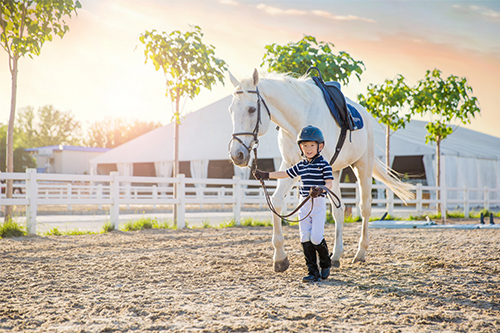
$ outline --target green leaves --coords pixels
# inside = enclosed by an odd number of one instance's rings
[[[412,90],[405,82],[405,77],[399,74],[395,80],[385,80],[384,84],[378,85],[370,84],[367,88],[366,96],[362,95],[363,94],[358,95],[358,102],[362,105],[374,116],[379,119],[379,122],[390,127],[394,131],[404,127],[411,120],[411,114],[409,113],[403,115],[402,112],[405,106],[409,106]]]
[[[27,55],[31,57],[40,54],[44,41],[52,41],[54,34],[62,38],[69,28],[64,20],[66,16],[70,17],[81,5],[79,1],[65,0],[23,0],[19,1],[0,1],[0,43],[4,49],[9,55],[9,59],[18,58]]]
[[[412,112],[423,116],[427,114],[438,116],[439,120],[431,122],[427,125],[428,134],[426,138],[426,142],[432,141],[438,142],[444,139],[454,131],[450,128],[448,124],[453,121],[459,121],[464,124],[468,124],[475,115],[480,112],[477,98],[469,95],[473,90],[467,83],[467,79],[451,75],[445,79],[441,77],[442,72],[437,69],[426,72],[425,78],[419,81],[412,97],[413,101]]]
[[[348,84],[350,76],[354,74],[359,80],[365,66],[362,61],[354,60],[348,53],[340,51],[338,56],[333,53],[334,44],[327,42],[317,42],[316,38],[312,36],[304,36],[298,43],[289,43],[283,46],[275,43],[264,47],[266,51],[261,66],[267,63],[269,71],[275,71],[281,73],[294,73],[300,76],[304,75],[309,67],[314,66],[320,70],[325,81],[338,81],[344,84]]]
[[[193,98],[200,93],[200,87],[211,89],[214,84],[218,81],[224,84],[224,72],[227,68],[225,61],[215,57],[215,48],[211,45],[205,45],[202,41],[203,34],[199,26],[193,26],[194,30],[183,33],[178,30],[169,33],[163,32],[159,33],[155,30],[147,31],[140,35],[139,39],[145,46],[145,62],[151,61],[157,71],[162,70],[166,77],[167,90],[166,95],[174,102],[178,103],[181,97],[186,97]],[[180,115],[173,115],[176,121],[180,120]]]

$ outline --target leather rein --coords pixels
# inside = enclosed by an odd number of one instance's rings
[[[257,167],[257,149],[259,145],[259,141],[258,136],[261,123],[262,125],[261,110],[261,105],[264,105],[271,122],[271,113],[265,101],[261,95],[257,86],[254,90],[249,90],[245,92],[255,94],[257,95],[257,121],[253,131],[251,132],[238,132],[232,134],[232,138],[228,145],[228,149],[234,140],[238,141],[249,153],[254,152],[254,158],[251,166],[249,166],[253,175]],[[314,202],[313,198],[310,194],[290,213],[286,215],[282,215],[278,213],[273,205],[264,181],[261,178],[259,181],[263,189],[268,206],[273,213],[281,219],[287,222],[299,222],[306,219],[311,213],[314,207]],[[302,206],[304,206],[311,199],[311,208],[306,216],[299,220],[289,220],[288,218],[292,216],[298,212]],[[341,208],[341,202],[335,193],[325,186],[318,186],[323,189],[330,198],[331,202],[338,208]],[[248,146],[237,136],[253,136],[253,139]],[[244,94],[245,91],[240,90],[235,92],[235,94]],[[338,203],[335,204],[334,197]]]

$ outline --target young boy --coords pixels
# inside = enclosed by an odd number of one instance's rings
[[[310,125],[302,129],[297,138],[297,142],[302,153],[305,158],[292,167],[285,171],[265,172],[258,170],[255,171],[255,177],[260,180],[287,178],[301,177],[302,185],[299,192],[303,199],[311,193],[314,199],[308,201],[299,211],[299,221],[300,238],[309,274],[302,279],[303,282],[314,282],[328,278],[330,272],[331,262],[327,245],[324,236],[324,227],[326,219],[326,203],[325,194],[319,186],[325,186],[331,190],[333,183],[333,175],[331,166],[320,154],[324,146],[324,138],[320,129]],[[302,221],[311,209],[312,200],[314,200],[313,209],[310,215]],[[321,274],[318,268],[316,251],[318,253],[320,262]]]

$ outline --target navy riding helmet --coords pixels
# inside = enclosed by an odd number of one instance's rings
[[[319,143],[317,144],[324,143],[324,137],[320,129],[311,125],[308,125],[301,130],[297,137],[297,144],[299,144],[306,141],[313,141]]]
[[[299,145],[303,142],[310,141],[317,142],[318,146],[318,153],[320,152],[319,148],[319,144],[324,143],[324,137],[320,129],[311,125],[308,125],[301,130],[297,137],[297,143],[301,152],[302,156],[303,154],[302,149]]]

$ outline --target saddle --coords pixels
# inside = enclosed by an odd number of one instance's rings
[[[363,121],[359,113],[355,107],[349,104],[347,104],[344,96],[340,89],[340,84],[337,82],[323,82],[322,78],[317,76],[311,76],[313,80],[323,93],[326,102],[333,116],[340,128],[345,128],[350,131],[354,131],[363,128]]]
[[[326,102],[333,116],[341,130],[334,154],[330,161],[330,166],[334,163],[340,153],[346,138],[347,131],[351,132],[363,128],[363,119],[355,107],[347,104],[344,96],[340,89],[340,84],[337,82],[329,82],[325,83],[322,79],[319,69],[315,67],[310,67],[305,74],[308,74],[313,69],[318,72],[319,76],[311,76],[312,79],[323,93]]]

